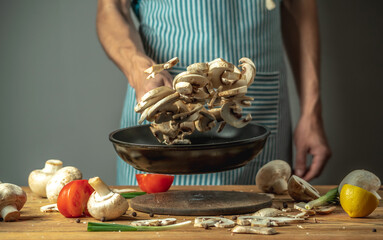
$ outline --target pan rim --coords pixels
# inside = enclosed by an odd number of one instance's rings
[[[115,138],[114,135],[125,130],[135,128],[140,128],[151,125],[150,124],[133,126],[131,127],[122,128],[115,130],[109,134],[109,139],[112,143],[121,145],[126,146],[139,147],[147,149],[164,149],[168,150],[195,149],[218,148],[229,146],[246,144],[250,143],[267,138],[271,133],[269,129],[265,126],[253,123],[248,123],[250,124],[264,129],[266,131],[262,134],[254,137],[233,141],[222,142],[218,143],[196,144],[190,144],[168,145],[160,143],[154,145],[152,144],[149,145],[140,143],[134,143],[122,141]]]

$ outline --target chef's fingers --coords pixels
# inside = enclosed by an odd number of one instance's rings
[[[307,151],[308,149],[304,146],[298,146],[297,144],[296,149],[296,154],[295,167],[294,174],[298,176],[298,177],[302,177],[305,175],[306,169],[306,159],[308,151]]]
[[[305,175],[303,177],[304,180],[309,181],[313,179],[314,178],[318,177],[321,173],[324,167],[326,162],[327,162],[327,158],[326,154],[318,154],[313,156],[312,162],[309,169]]]

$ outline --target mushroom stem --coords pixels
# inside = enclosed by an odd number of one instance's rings
[[[54,159],[49,159],[51,160],[46,161],[44,168],[41,170],[44,172],[52,173],[57,171],[62,168],[63,164],[62,161]]]
[[[272,186],[273,190],[274,189],[273,193],[274,192],[277,194],[281,194],[285,193],[288,189],[288,185],[286,180],[284,179],[278,179]]]
[[[6,223],[7,222],[12,221],[16,221],[18,220],[20,216],[20,212],[18,211],[16,206],[13,203],[2,208],[0,214]]]
[[[104,183],[102,179],[98,177],[93,177],[95,178],[90,178],[88,182],[90,182],[89,183],[101,197],[103,197],[111,193],[112,192],[108,185]]]

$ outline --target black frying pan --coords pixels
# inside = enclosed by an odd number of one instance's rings
[[[250,161],[262,150],[267,139],[270,133],[265,127],[253,124],[249,124],[243,128],[236,128],[226,125],[222,132],[217,133],[215,129],[204,133],[196,131],[188,137],[192,144],[184,145],[167,145],[159,143],[150,130],[148,125],[137,126],[133,127],[116,130],[110,134],[109,138],[118,154],[123,160],[137,169],[145,172],[169,174],[191,174],[217,172],[233,169],[246,165]]]

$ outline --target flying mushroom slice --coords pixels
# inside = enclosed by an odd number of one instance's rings
[[[168,104],[166,108],[162,111],[154,116],[154,122],[156,123],[160,123],[170,121],[173,119],[173,115],[178,113],[179,108],[173,103],[172,104]]]
[[[234,71],[234,65],[226,61],[221,58],[218,58],[210,62],[209,63],[209,71],[208,75],[211,80],[212,84],[214,88],[218,88],[222,83],[221,77],[225,71],[232,72]]]
[[[216,125],[215,119],[214,115],[205,109],[202,109],[199,113],[200,115],[197,121],[195,121],[195,127],[196,127],[198,131],[203,132],[208,131],[215,127]]]
[[[179,133],[179,125],[177,124],[176,126],[172,125],[171,121],[167,122],[164,122],[160,124],[151,123],[150,129],[159,142],[163,142],[170,143],[175,139],[176,139]]]
[[[224,71],[224,72],[221,77],[221,80],[223,84],[227,85],[231,85],[237,82],[241,77],[241,73],[239,72]]]
[[[160,64],[156,64],[145,70],[144,72],[149,74],[149,77],[148,75],[147,79],[154,78],[156,74],[157,74],[164,70],[169,69],[176,65],[179,61],[178,57],[174,57],[165,63]]]
[[[233,111],[233,107],[234,109],[237,105],[233,102],[228,102],[224,104],[221,109],[221,116],[224,121],[228,124],[232,126],[237,128],[241,128],[247,125],[251,120],[252,119],[251,114],[246,115],[246,117],[242,119],[236,114]]]
[[[253,97],[247,96],[237,96],[232,99],[233,103],[234,101],[238,106],[245,107],[249,107],[251,106],[251,102],[255,99]]]
[[[175,84],[175,88],[177,92],[183,95],[188,95],[192,94],[193,90],[193,86],[188,82],[177,82],[179,83]]]
[[[146,118],[151,118],[153,117],[160,112],[169,110],[169,108],[172,108],[173,103],[177,101],[180,95],[178,95],[180,94],[176,92],[164,98],[156,103],[151,107],[149,109],[147,112],[147,114]]]
[[[203,109],[203,105],[199,104],[191,104],[188,106],[193,106],[194,108],[177,114],[173,115],[172,119],[176,122],[183,122],[190,121],[194,121],[198,119],[198,113]]]
[[[196,63],[189,65],[187,68],[187,72],[195,74],[206,75],[208,73],[209,67],[208,63]]]
[[[144,94],[140,101],[134,108],[135,112],[141,113],[146,109],[152,106],[160,100],[174,93],[176,91],[169,87],[165,86],[161,86],[151,90]]]
[[[240,64],[239,67],[243,68],[242,69],[241,75],[241,79],[242,79],[246,80],[247,84],[247,86],[250,86],[254,81],[254,80],[256,73],[256,68],[254,62],[252,61],[248,58],[244,57],[239,60]]]
[[[176,89],[176,85],[181,82],[187,82],[191,84],[195,89],[201,88],[207,85],[209,81],[206,77],[203,76],[198,74],[194,74],[187,72],[183,72],[175,76],[175,77],[173,81],[173,88]]]

